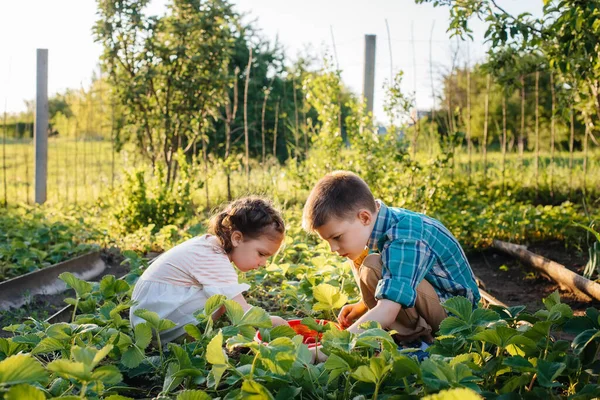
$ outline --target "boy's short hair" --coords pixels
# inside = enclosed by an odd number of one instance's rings
[[[305,230],[311,232],[324,225],[332,218],[345,219],[353,217],[356,212],[362,208],[367,209],[373,212],[377,211],[375,199],[369,187],[365,181],[352,172],[346,171],[335,171],[326,175],[318,181],[310,193],[304,207],[302,225]]]

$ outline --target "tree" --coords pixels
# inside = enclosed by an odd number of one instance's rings
[[[97,0],[99,18],[94,28],[95,39],[103,45],[102,65],[123,108],[126,125],[121,134],[134,141],[141,152],[154,166],[158,161],[166,164],[166,185],[173,183],[177,170],[176,154],[180,148],[186,154],[193,148],[193,144],[207,131],[212,123],[211,117],[224,102],[227,70],[232,48],[231,29],[237,17],[227,0],[171,0],[166,14],[160,17],[146,15],[145,9],[150,0]]]

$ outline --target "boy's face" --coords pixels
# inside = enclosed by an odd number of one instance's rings
[[[315,229],[321,238],[329,243],[331,251],[343,257],[347,257],[353,260],[359,257],[363,251],[370,237],[375,221],[375,216],[371,211],[364,209],[360,209],[354,217],[344,219],[332,218],[325,224],[320,227]]]

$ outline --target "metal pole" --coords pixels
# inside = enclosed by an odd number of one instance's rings
[[[36,97],[35,130],[35,145],[34,149],[35,153],[35,202],[39,204],[45,203],[47,196],[47,174],[48,152],[48,121],[49,117],[48,102],[48,49],[37,49]]]
[[[363,88],[363,97],[366,102],[366,109],[367,113],[373,113],[375,78],[375,65],[376,43],[376,35],[365,35],[364,69]]]

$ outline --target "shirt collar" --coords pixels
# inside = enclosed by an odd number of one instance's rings
[[[382,236],[384,236],[388,229],[389,222],[391,217],[389,208],[380,200],[376,200],[379,209],[373,229],[367,245],[369,249],[374,251],[378,250],[378,243]]]

